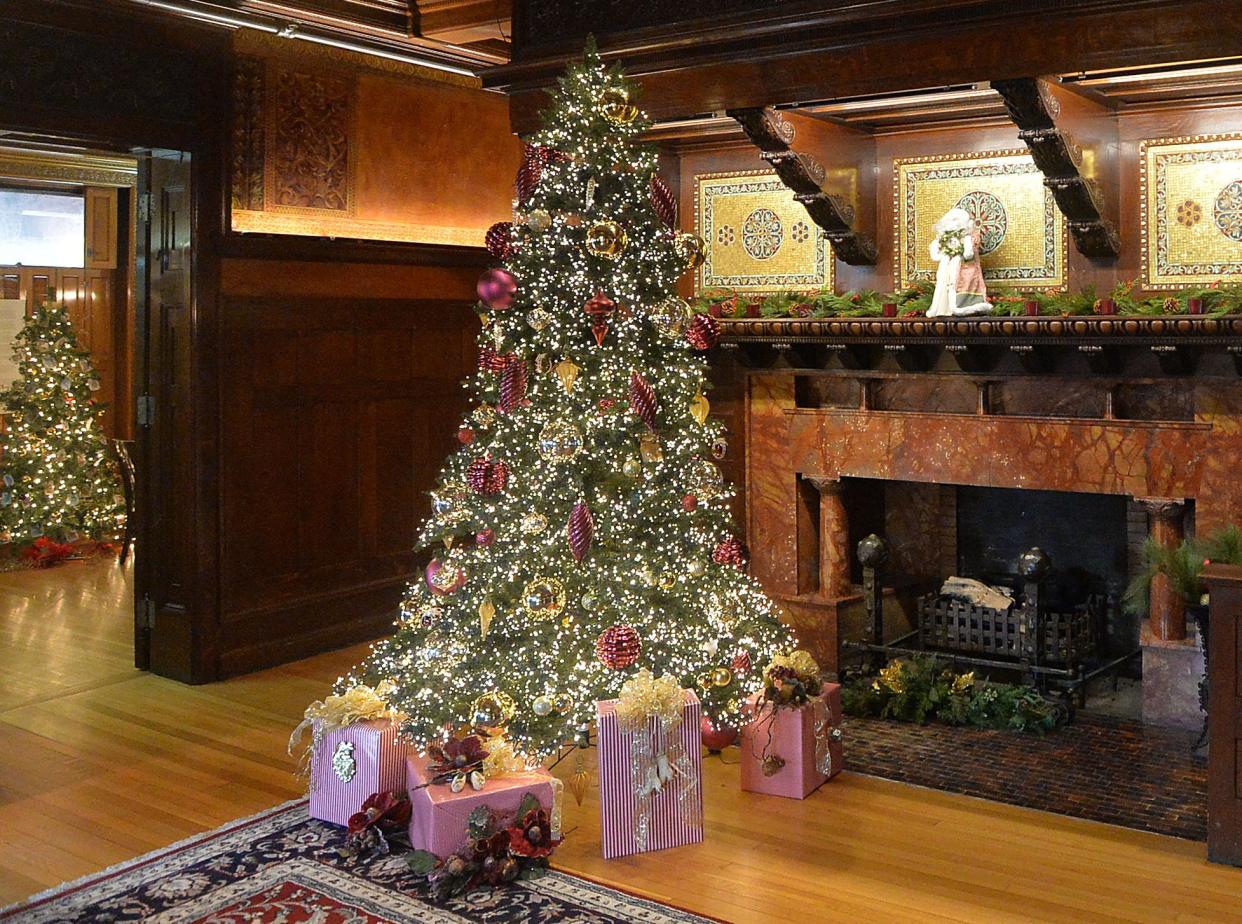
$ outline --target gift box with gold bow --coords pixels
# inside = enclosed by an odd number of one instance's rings
[[[599,768],[603,857],[610,858],[701,842],[703,836],[702,813],[702,762],[700,742],[700,705],[693,691],[683,690],[671,676],[656,678],[642,669],[623,686],[619,699],[597,702]]]

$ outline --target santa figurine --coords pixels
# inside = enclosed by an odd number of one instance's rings
[[[932,302],[926,314],[930,317],[965,316],[989,312],[993,306],[988,302],[982,267],[980,261],[981,235],[972,216],[962,208],[952,208],[933,226],[936,236],[930,245],[930,255],[938,264],[936,283]]]

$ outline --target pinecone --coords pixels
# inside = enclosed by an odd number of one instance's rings
[[[613,625],[606,629],[596,640],[596,653],[602,664],[614,670],[622,670],[635,664],[641,651],[641,639],[636,629],[627,625]]]
[[[735,537],[730,537],[721,541],[713,551],[713,561],[718,564],[740,567],[745,565],[748,559],[748,553],[744,544]]]
[[[693,319],[685,335],[688,342],[697,350],[706,351],[717,345],[720,339],[720,326],[716,319],[706,314],[698,314]]]

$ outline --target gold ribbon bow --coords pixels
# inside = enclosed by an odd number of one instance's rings
[[[342,694],[333,694],[308,706],[303,719],[290,735],[288,751],[291,755],[301,746],[302,750],[298,765],[299,776],[311,778],[313,765],[321,740],[329,733],[362,721],[400,720],[403,715],[390,707],[385,698],[394,690],[390,682],[383,682],[374,688],[364,685],[354,686]],[[312,735],[309,747],[300,744],[306,729],[311,729]]]

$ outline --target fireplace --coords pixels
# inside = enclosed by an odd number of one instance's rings
[[[1045,593],[1060,606],[1103,601],[1102,652],[1116,657],[1143,646],[1143,716],[1154,723],[1199,726],[1196,684],[1203,671],[1201,654],[1180,602],[1164,587],[1153,587],[1151,619],[1139,624],[1116,603],[1148,537],[1170,546],[1187,534],[1242,521],[1242,487],[1230,462],[1242,454],[1242,392],[1231,321],[1127,321],[1087,318],[1026,321],[730,321],[721,376],[742,384],[741,470],[754,573],[783,605],[803,640],[829,669],[837,669],[844,643],[865,638],[868,626],[855,547],[872,531],[888,538],[893,554],[884,583],[885,642],[917,628],[917,600],[950,574],[1003,578],[1017,552],[1041,545],[1054,564]]]

